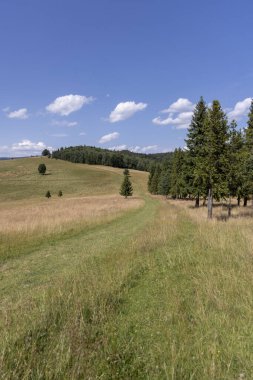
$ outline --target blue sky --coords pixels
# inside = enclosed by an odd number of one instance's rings
[[[252,47],[253,25],[252,20],[253,0],[191,0],[168,1],[164,0],[0,0],[0,92],[0,156],[19,156],[39,153],[44,147],[57,147],[81,144],[120,149],[126,148],[141,152],[167,151],[183,145],[194,105],[202,94],[207,103],[218,98],[230,117],[236,118],[241,128],[245,125],[250,99],[253,95],[253,51]]]

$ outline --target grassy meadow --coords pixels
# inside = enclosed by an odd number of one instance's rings
[[[83,165],[48,159],[31,158],[0,162],[0,379],[127,379],[212,380],[253,379],[253,222],[251,205],[245,210],[233,207],[231,220],[226,221],[223,207],[215,207],[213,221],[207,221],[205,208],[194,209],[193,202],[175,201],[149,196],[146,191],[147,173],[131,171],[135,197],[126,200],[118,195],[123,170],[111,168]],[[48,175],[40,176],[37,171],[38,164],[43,161],[47,164]],[[44,197],[47,190],[51,190],[52,198],[48,200]],[[61,188],[64,197],[58,199],[57,194]]]

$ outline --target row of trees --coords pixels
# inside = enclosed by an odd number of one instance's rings
[[[76,163],[82,163],[94,165],[103,165],[115,167],[122,168],[134,169],[144,171],[149,171],[153,163],[162,163],[164,160],[171,159],[172,153],[143,154],[139,153],[135,153],[127,150],[121,151],[112,151],[107,149],[103,149],[95,147],[85,146],[77,146],[73,147],[60,148],[52,153],[52,158],[65,160]]]
[[[190,126],[189,127],[186,142],[186,149],[176,149],[173,155],[172,165],[167,168],[165,163],[162,165],[156,165],[151,169],[148,184],[149,191],[154,194],[170,195],[175,198],[194,198],[196,207],[199,206],[200,198],[208,202],[208,216],[212,218],[212,212],[213,200],[229,199],[229,211],[231,208],[231,197],[237,197],[238,206],[243,198],[245,207],[249,198],[253,193],[253,99],[248,117],[247,127],[242,130],[238,130],[235,120],[229,123],[227,117],[218,100],[214,100],[210,108],[206,104],[203,98],[201,97],[195,108]]]

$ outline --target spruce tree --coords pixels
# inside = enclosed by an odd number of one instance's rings
[[[207,107],[203,97],[201,97],[195,108],[190,126],[189,127],[186,141],[187,151],[186,163],[187,171],[187,177],[188,189],[189,193],[195,197],[195,207],[199,207],[199,200],[200,196],[206,196],[207,190],[205,184],[205,176],[204,159],[206,154],[205,149],[205,145],[207,122]]]
[[[133,195],[133,190],[131,182],[129,176],[129,174],[124,174],[124,177],[121,186],[120,191],[120,195],[124,196],[126,198]]]
[[[48,200],[51,196],[51,194],[49,190],[48,190],[45,195],[46,198],[47,196]]]
[[[151,194],[152,192],[152,183],[153,177],[155,173],[156,167],[157,166],[153,164],[150,169],[150,172],[148,180],[148,190]]]
[[[186,168],[185,163],[185,158],[186,154],[183,150],[179,148],[180,149],[175,149],[173,156],[172,164],[171,177],[170,179],[171,183],[170,192],[173,198],[177,198],[181,199],[186,197],[188,193],[186,180],[185,179]]]
[[[211,109],[209,110],[206,134],[207,137],[205,141],[205,150],[206,154],[204,162],[206,174],[206,178],[208,187],[208,217],[212,219],[213,198],[219,200],[226,197],[228,193],[227,179],[228,173],[228,140],[229,136],[228,131],[228,125],[226,116],[222,109],[218,100],[214,100]]]
[[[160,165],[157,165],[155,169],[154,175],[153,175],[150,187],[151,191],[151,193],[157,195],[158,193],[158,187],[161,175],[161,169]]]
[[[240,200],[242,195],[242,191],[244,179],[243,165],[244,159],[244,141],[243,136],[241,130],[238,131],[236,122],[233,120],[229,127],[229,135],[228,156],[229,164],[227,180],[228,181],[229,203],[229,217],[231,212],[231,197],[237,197],[238,204],[240,204]]]
[[[166,196],[168,196],[170,188],[170,173],[168,169],[166,168],[161,171],[161,173],[158,184],[158,194]]]
[[[247,206],[247,203],[250,193],[252,197],[252,202],[253,200],[253,99],[252,99],[248,117],[247,127],[245,131],[245,145],[244,168],[244,184],[243,188],[244,206]]]

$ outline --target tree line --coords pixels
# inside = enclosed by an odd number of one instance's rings
[[[208,204],[208,217],[212,217],[213,200],[219,201],[222,199],[229,200],[229,210],[231,210],[231,198],[236,196],[238,205],[240,205],[242,198],[244,206],[247,206],[248,199],[253,196],[253,100],[252,100],[248,117],[247,126],[243,129],[238,129],[235,120],[229,121],[218,100],[214,100],[209,108],[202,97],[201,97],[194,110],[190,126],[188,130],[185,149],[175,149],[171,165],[166,166],[166,162],[153,166],[150,171],[148,186],[149,193],[156,194],[169,195],[174,198],[183,199],[187,198],[195,199],[195,206],[199,207],[201,197]]]
[[[52,152],[52,158],[66,160],[75,163],[81,163],[93,165],[99,165],[112,166],[112,167],[133,169],[143,171],[149,171],[154,163],[159,163],[161,164],[165,161],[172,160],[172,153],[168,152],[169,153],[145,154],[132,152],[127,150],[119,151],[114,151],[95,147],[87,146],[77,146],[73,147],[69,147],[61,148]]]

